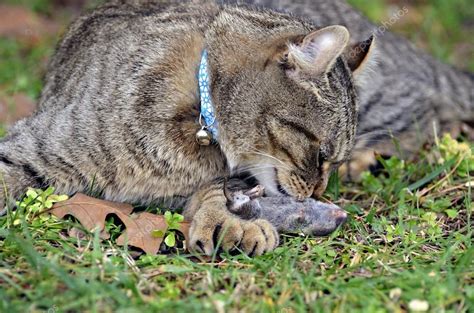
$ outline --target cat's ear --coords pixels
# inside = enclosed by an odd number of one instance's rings
[[[371,66],[376,62],[376,56],[375,39],[373,35],[370,38],[364,41],[353,44],[346,50],[345,54],[347,63],[353,74],[356,79],[360,76],[362,76],[369,71]]]
[[[288,52],[288,61],[294,68],[307,74],[316,75],[320,75],[330,71],[336,60],[344,51],[348,44],[350,36],[348,31],[344,26],[334,25],[313,32],[304,37],[302,41],[298,44],[290,44]]]

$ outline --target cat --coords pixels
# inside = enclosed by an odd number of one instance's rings
[[[298,201],[292,197],[284,196],[265,196],[264,187],[259,185],[254,187],[246,186],[237,186],[229,187],[227,182],[224,187],[224,192],[227,199],[227,208],[233,213],[244,219],[250,220],[255,219],[262,218],[268,221],[276,228],[278,232],[286,234],[301,234],[313,236],[324,236],[330,234],[347,220],[347,214],[344,210],[333,204],[323,203],[311,198],[306,199],[303,201]]]
[[[371,64],[370,74],[365,77],[358,91],[360,99],[359,124],[356,144],[351,162],[347,164],[346,172],[355,179],[375,161],[373,150],[377,150],[379,154],[387,156],[396,154],[401,151],[405,156],[419,150],[420,146],[433,137],[435,128],[439,133],[447,131],[457,134],[464,123],[472,126],[474,121],[474,74],[442,63],[415,47],[407,40],[388,31],[387,22],[380,25],[375,25],[359,12],[348,4],[346,0],[246,0],[242,1],[224,1],[228,3],[243,3],[269,7],[309,18],[317,25],[341,24],[351,30],[351,37],[354,42],[361,41],[374,34],[376,41],[376,61]],[[392,17],[396,19],[403,19],[409,8],[404,7]],[[397,138],[399,146],[393,144],[393,137]],[[468,135],[472,136],[472,130]]]
[[[201,1],[186,3],[173,1],[113,0],[78,18],[63,36],[50,63],[38,109],[34,115],[15,124],[0,142],[0,169],[4,186],[0,195],[0,202],[20,197],[27,187],[54,186],[57,192],[70,194],[92,190],[106,200],[145,204],[163,201],[185,203],[184,217],[191,221],[189,249],[211,256],[218,240],[225,251],[237,246],[248,255],[260,255],[278,246],[278,234],[274,226],[265,219],[244,220],[229,211],[223,189],[224,178],[244,171],[255,177],[270,195],[286,195],[300,200],[321,194],[325,189],[330,171],[349,159],[353,147],[357,126],[358,99],[355,86],[371,59],[373,40],[368,41],[368,49],[358,49],[358,44],[349,45],[350,34],[346,27],[335,25],[321,27],[291,15],[264,9],[223,5]],[[214,137],[211,145],[199,145],[195,135],[200,132],[210,136],[211,129]],[[216,119],[208,125],[205,117],[209,115]],[[206,87],[212,96],[206,98]]]

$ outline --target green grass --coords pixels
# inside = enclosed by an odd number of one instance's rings
[[[469,174],[474,168],[473,147],[445,137],[428,151],[421,151],[417,164],[393,158],[383,161],[385,169],[378,177],[366,172],[360,184],[331,185],[327,196],[344,206],[352,216],[346,225],[328,238],[284,237],[282,246],[265,256],[253,258],[223,254],[210,263],[200,263],[186,254],[134,257],[134,253],[109,241],[101,242],[97,233],[80,241],[66,237],[63,230],[75,224],[50,218],[27,217],[28,206],[0,218],[0,295],[2,312],[46,311],[54,307],[59,311],[124,312],[147,311],[205,311],[217,309],[274,312],[336,311],[382,312],[386,311],[403,312],[414,299],[427,301],[433,312],[467,312],[474,309],[474,257],[471,195]],[[338,189],[339,199],[333,194]]]
[[[42,88],[42,76],[46,66],[46,61],[52,50],[51,42],[43,43],[39,45],[32,46],[13,39],[0,38],[0,95],[4,94],[25,93],[34,98],[38,97]]]
[[[408,13],[400,18],[396,23],[390,26],[390,30],[402,34],[413,41],[420,47],[428,51],[439,59],[473,71],[474,71],[474,58],[471,57],[474,52],[474,37],[472,36],[473,28],[472,24],[474,20],[474,7],[471,0],[427,0],[403,1],[375,0],[349,0],[347,1],[359,9],[374,22],[381,23],[390,19],[400,8],[405,7],[408,9]]]
[[[342,184],[333,178],[326,196],[345,208],[351,214],[348,223],[328,238],[283,236],[281,246],[273,252],[253,259],[242,255],[232,256],[224,254],[210,262],[202,263],[181,251],[173,255],[137,256],[136,252],[115,245],[113,241],[100,241],[97,233],[79,241],[65,236],[64,230],[76,225],[73,221],[63,221],[31,215],[34,205],[29,205],[0,218],[0,312],[167,312],[198,311],[307,312],[406,312],[414,299],[428,301],[431,312],[474,312],[474,257],[470,174],[474,166],[472,154],[473,145],[442,138],[437,144],[419,152],[415,161],[395,159],[381,160],[385,169],[377,176],[366,173],[359,184]],[[472,17],[472,9],[467,0],[444,1],[432,0],[412,2],[425,18],[421,25],[409,24],[396,29],[409,35],[441,58],[474,69],[473,58],[456,59],[454,51],[459,43],[472,41],[465,21]],[[53,40],[47,39],[33,46],[18,40],[0,38],[0,97],[23,92],[34,98],[38,97],[47,57],[52,52]],[[383,20],[387,14],[386,6],[389,1],[352,1],[365,11],[374,20]],[[21,1],[36,12],[52,14],[51,0]]]
[[[17,5],[22,6],[39,13],[50,13],[52,9],[53,2],[50,0],[4,0],[5,3],[11,5]]]

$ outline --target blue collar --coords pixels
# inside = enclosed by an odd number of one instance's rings
[[[214,107],[212,101],[210,87],[210,79],[208,61],[208,53],[205,49],[202,54],[199,69],[198,77],[200,98],[200,120],[201,126],[205,127],[213,136],[213,139],[216,140],[218,135],[218,128],[217,130],[218,123],[216,119]]]

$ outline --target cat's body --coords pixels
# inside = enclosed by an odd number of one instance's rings
[[[354,146],[358,106],[353,76],[363,70],[372,49],[360,49],[360,44],[350,48],[348,31],[342,26],[322,27],[333,23],[314,15],[317,25],[286,14],[269,11],[218,5],[203,0],[201,4],[176,4],[182,1],[115,0],[77,20],[65,35],[50,65],[38,112],[30,118],[20,121],[0,144],[0,168],[5,187],[0,194],[0,202],[9,197],[19,197],[28,186],[41,187],[52,185],[60,192],[71,193],[93,189],[109,200],[145,203],[164,200],[185,200],[185,216],[192,220],[190,248],[211,254],[220,235],[224,250],[239,245],[246,253],[259,254],[272,249],[278,244],[278,233],[268,221],[260,219],[248,221],[239,218],[227,210],[222,178],[240,170],[247,170],[272,194],[287,194],[301,200],[324,191],[330,171],[347,160]],[[444,118],[444,113],[435,110],[427,100],[414,110],[411,106],[427,97],[421,89],[417,99],[396,76],[386,79],[398,90],[394,93],[375,91],[376,96],[363,88],[361,92],[363,103],[362,132],[370,131],[391,121],[398,123],[400,114],[376,113],[379,105],[386,106],[385,97],[397,96],[401,111],[413,110],[425,117]],[[219,127],[218,145],[204,146],[197,145],[195,135],[199,128],[199,100],[197,72],[204,49],[208,51],[212,95]],[[396,68],[398,60],[388,60],[389,68]],[[403,123],[400,130],[412,129],[413,124]],[[403,89],[410,99],[404,105]],[[373,122],[380,115],[380,122]]]
[[[277,247],[279,234],[267,220],[243,220],[227,210],[221,179],[243,168],[259,179],[269,193],[278,194],[282,192],[301,199],[323,192],[331,169],[347,160],[353,147],[357,118],[357,99],[351,71],[357,71],[369,52],[355,51],[357,63],[342,55],[350,50],[348,30],[340,26],[321,28],[292,16],[275,12],[216,5],[171,4],[161,1],[113,1],[78,19],[64,36],[50,65],[38,110],[33,116],[16,124],[0,144],[0,168],[4,185],[0,200],[19,197],[27,187],[54,186],[59,193],[72,193],[92,189],[108,200],[145,203],[166,200],[186,200],[185,216],[192,221],[190,248],[211,255],[217,236],[221,236],[224,250],[238,245],[248,254],[259,254]],[[197,73],[204,49],[208,52],[210,83],[219,133],[216,144],[200,147],[194,136],[199,129],[199,98]]]
[[[19,122],[10,131],[7,139],[0,147],[1,155],[15,155],[18,171],[34,177],[33,185],[40,186],[51,184],[60,192],[69,193],[93,187],[108,199],[129,202],[140,202],[145,203],[161,198],[178,195],[188,196],[201,184],[215,178],[217,172],[223,175],[226,165],[219,149],[200,149],[194,143],[194,138],[182,134],[194,130],[198,113],[196,89],[194,79],[199,54],[202,49],[202,36],[193,36],[193,33],[202,33],[199,27],[193,28],[182,23],[174,29],[174,24],[169,22],[161,24],[162,32],[174,33],[189,49],[177,51],[176,47],[167,47],[171,41],[155,41],[150,33],[142,30],[144,24],[131,22],[137,13],[116,12],[110,13],[105,10],[86,17],[87,21],[77,21],[64,39],[51,63],[42,97],[39,104],[40,108],[33,117]],[[156,61],[165,58],[175,58],[181,65],[178,71],[189,71],[190,75],[177,75],[191,80],[178,82],[166,81],[166,72],[172,70]],[[191,23],[195,25],[207,25],[211,17],[204,14],[195,14]],[[163,100],[158,115],[147,103],[152,96]],[[152,90],[147,89],[146,75],[155,82]],[[16,185],[6,181],[11,193],[16,196],[21,190],[10,189]],[[147,23],[147,27],[162,20],[158,18]],[[166,83],[170,87],[162,90],[159,85]],[[187,158],[185,154],[194,154],[196,158]],[[22,189],[31,182],[17,185]],[[167,138],[171,139],[167,145],[161,143]],[[141,97],[138,93],[151,93]],[[170,121],[178,121],[171,126]],[[177,175],[181,170],[184,175]],[[172,101],[165,100],[174,97]]]
[[[368,164],[374,161],[372,152],[365,154],[366,148],[373,148],[382,154],[390,155],[396,153],[391,136],[397,137],[403,150],[414,153],[433,134],[434,126],[439,131],[455,131],[462,122],[474,123],[474,75],[444,64],[417,48],[407,40],[390,32],[390,24],[402,22],[409,8],[402,8],[381,25],[375,25],[343,0],[246,0],[229,2],[248,3],[284,10],[309,18],[318,25],[340,24],[346,26],[351,32],[351,40],[358,41],[368,38],[372,34],[376,36],[377,62],[371,65],[371,73],[367,77],[359,92],[360,104],[358,136],[354,158],[359,160],[353,164],[355,172],[366,169]]]

